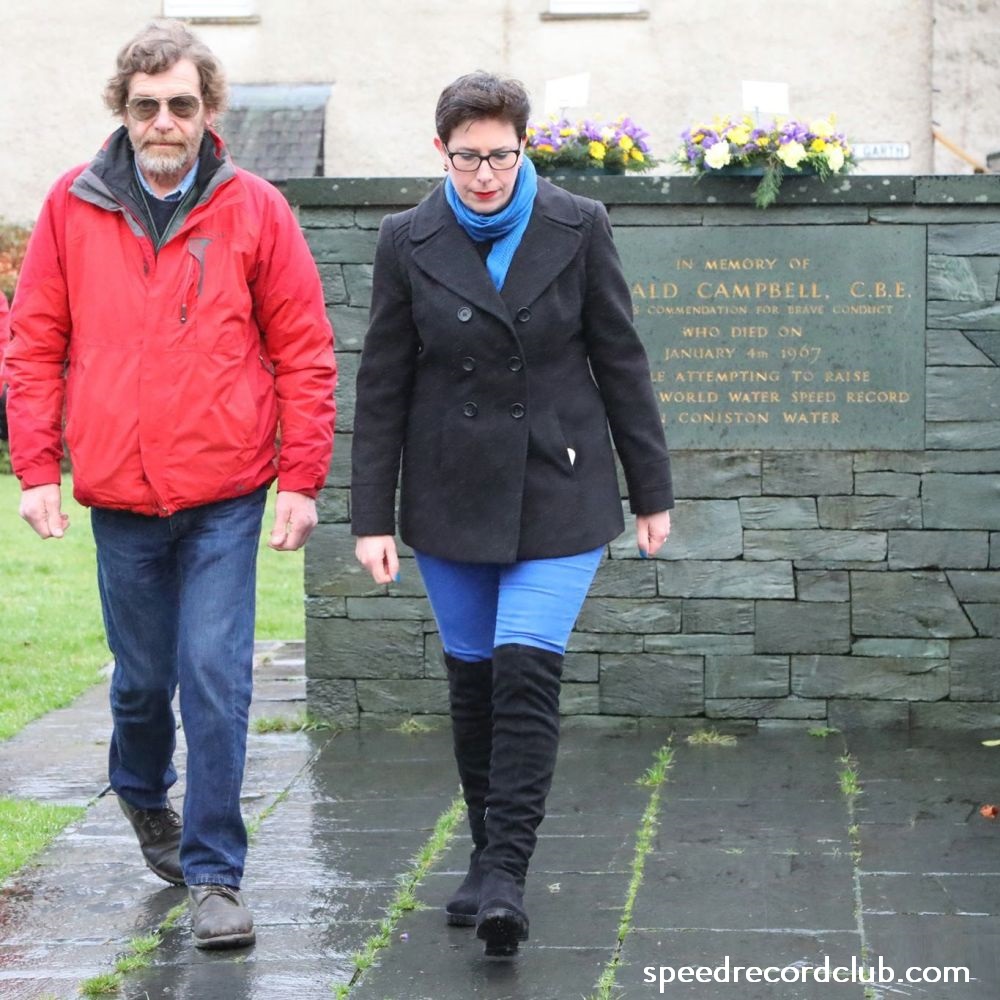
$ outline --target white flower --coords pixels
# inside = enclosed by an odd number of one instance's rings
[[[839,146],[828,145],[824,151],[826,159],[832,172],[837,172],[844,166],[845,158],[843,151]]]
[[[781,146],[777,153],[778,158],[789,168],[796,168],[799,164],[806,156],[806,151],[802,143],[793,140]]]
[[[707,166],[713,169],[719,169],[729,164],[732,158],[728,142],[723,141],[719,141],[706,151],[704,161]]]

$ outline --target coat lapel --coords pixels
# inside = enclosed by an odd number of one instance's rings
[[[531,219],[513,259],[501,293],[497,292],[472,242],[456,221],[440,186],[417,208],[411,227],[414,263],[433,279],[512,327],[512,316],[517,309],[534,301],[573,260],[582,242],[582,213],[570,195],[541,178]]]
[[[581,224],[582,214],[571,195],[539,177],[537,195],[531,219],[513,259],[500,295],[513,316],[519,308],[533,303],[575,257],[582,242]]]

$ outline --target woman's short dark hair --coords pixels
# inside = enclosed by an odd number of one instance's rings
[[[440,95],[436,110],[436,130],[441,141],[447,143],[454,130],[462,124],[472,121],[494,119],[511,123],[519,140],[524,137],[530,112],[530,102],[523,84],[516,80],[480,71],[460,77],[447,86]]]
[[[169,70],[181,59],[190,59],[198,69],[203,104],[208,111],[219,113],[225,109],[228,94],[225,76],[220,62],[207,46],[182,23],[175,20],[164,19],[151,22],[121,48],[117,56],[116,73],[109,79],[104,92],[104,102],[114,114],[124,114],[131,79],[137,73],[155,75]]]

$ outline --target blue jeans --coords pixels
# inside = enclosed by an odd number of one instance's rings
[[[256,557],[267,490],[263,487],[251,495],[183,510],[165,519],[94,507],[91,516],[97,551],[98,579],[108,643],[115,660],[110,693],[113,728],[109,757],[109,780],[116,793],[135,808],[162,809],[177,775],[172,763],[176,727],[171,701],[179,684],[181,716],[187,744],[187,776],[180,860],[188,885],[218,883],[239,887],[248,843],[240,806],[252,681]]]
[[[456,562],[415,551],[416,560],[440,631],[445,652],[457,659],[472,662],[490,659],[495,646],[514,643],[563,653],[604,551],[604,546],[568,557],[528,560],[507,564]]]

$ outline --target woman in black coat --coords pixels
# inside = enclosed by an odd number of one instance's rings
[[[419,206],[383,220],[376,252],[370,322],[359,371],[352,459],[352,532],[358,536],[356,555],[378,584],[397,579],[395,495],[401,463],[400,535],[414,551],[444,643],[455,751],[474,843],[468,875],[446,907],[449,924],[475,925],[489,955],[512,955],[529,934],[522,890],[557,756],[559,690],[564,649],[605,546],[625,528],[608,425],[623,466],[641,555],[653,555],[669,534],[673,500],[668,456],[644,351],[631,322],[631,301],[603,206],[538,179],[524,151],[529,99],[518,82],[478,72],[455,80],[438,98],[435,142],[448,177]]]

